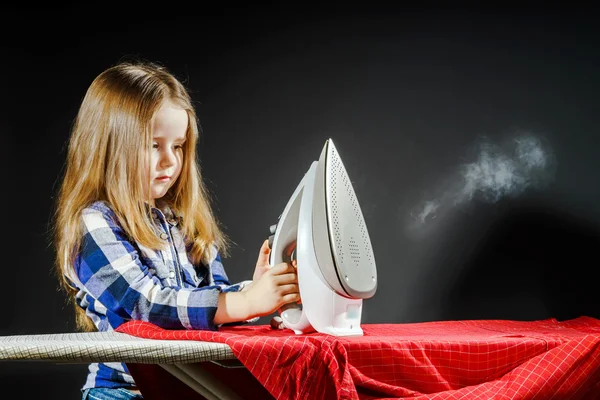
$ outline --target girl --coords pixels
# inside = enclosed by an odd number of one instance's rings
[[[227,254],[229,242],[212,213],[196,156],[196,146],[199,130],[190,96],[181,82],[164,67],[152,62],[122,62],[100,73],[87,90],[74,123],[69,141],[65,174],[59,191],[54,223],[58,273],[61,283],[75,306],[77,327],[82,330],[112,331],[127,320],[144,320],[167,329],[193,329],[216,330],[224,324],[244,323],[272,313],[284,304],[299,301],[299,293],[294,266],[284,263],[272,266],[268,264],[269,248],[267,239],[261,247],[252,280],[230,284],[220,256]],[[142,398],[124,363],[94,363],[89,366],[87,379],[82,387],[83,399],[121,399]]]

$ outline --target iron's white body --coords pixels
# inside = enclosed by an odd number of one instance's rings
[[[318,161],[314,161],[290,198],[278,222],[273,239],[270,263],[274,265],[283,262],[284,249],[295,242],[301,305],[288,305],[279,311],[285,326],[298,334],[317,331],[337,336],[351,336],[362,335],[361,320],[363,299],[371,297],[376,291],[376,270],[368,233],[351,185],[331,139],[328,139]],[[345,186],[338,186],[339,181]]]

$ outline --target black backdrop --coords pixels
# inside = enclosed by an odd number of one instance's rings
[[[52,273],[54,255],[48,233],[56,185],[62,171],[69,128],[86,88],[100,71],[124,57],[137,56],[165,64],[191,88],[203,131],[199,147],[204,177],[214,199],[215,211],[236,245],[225,264],[232,282],[250,278],[261,242],[327,138],[333,138],[357,194],[373,245],[379,280],[377,293],[363,304],[363,323],[395,323],[458,319],[568,319],[583,315],[600,318],[595,277],[599,239],[600,201],[598,141],[599,43],[593,13],[531,6],[501,10],[424,8],[366,10],[320,9],[306,10],[268,6],[212,9],[194,16],[175,2],[172,10],[159,10],[154,17],[136,16],[133,11],[74,6],[34,15],[22,10],[7,10],[1,28],[3,95],[0,128],[2,136],[4,238],[1,335],[72,332],[74,319]],[[0,363],[1,386],[26,393],[18,398],[77,398],[87,366],[29,362]]]

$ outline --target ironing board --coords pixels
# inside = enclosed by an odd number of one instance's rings
[[[255,325],[229,327],[216,331],[165,330],[151,324],[138,321],[128,322],[112,333],[86,333],[0,337],[0,360],[42,360],[71,362],[122,361],[127,363],[146,398],[197,398],[171,396],[178,390],[196,393],[198,399],[247,398],[303,399],[309,398],[367,400],[378,399],[549,399],[600,399],[600,320],[582,316],[572,320],[512,321],[495,320],[471,321],[449,321],[403,324],[363,324],[364,337],[334,337],[318,333],[296,335],[288,330],[272,330],[269,326]],[[267,397],[245,397],[231,389],[241,386],[245,389],[247,381],[240,380],[234,375],[219,375],[202,365],[237,371],[248,371],[266,391]]]
[[[171,385],[183,382],[200,399],[241,399],[229,386],[213,378],[216,370],[221,369],[244,368],[234,356],[229,346],[222,343],[181,340],[160,340],[146,339],[118,332],[81,332],[76,333],[22,335],[0,336],[0,361],[40,361],[60,363],[124,362],[137,373],[133,376],[147,386],[150,374],[163,380],[168,380],[171,376],[178,378]],[[208,363],[215,364],[212,370]],[[161,367],[161,370],[154,370],[153,367]],[[150,400],[153,395],[144,396]]]

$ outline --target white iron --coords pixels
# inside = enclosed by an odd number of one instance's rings
[[[272,235],[269,239],[271,249],[270,264],[274,265],[283,262],[297,261],[297,270],[301,304],[290,303],[278,310],[284,325],[298,334],[308,333],[316,331],[337,336],[350,336],[363,335],[361,320],[363,299],[371,298],[375,294],[377,286],[376,264],[367,228],[351,182],[332,140],[328,139],[323,148],[318,161],[314,161],[291,196],[277,224],[271,226]]]

